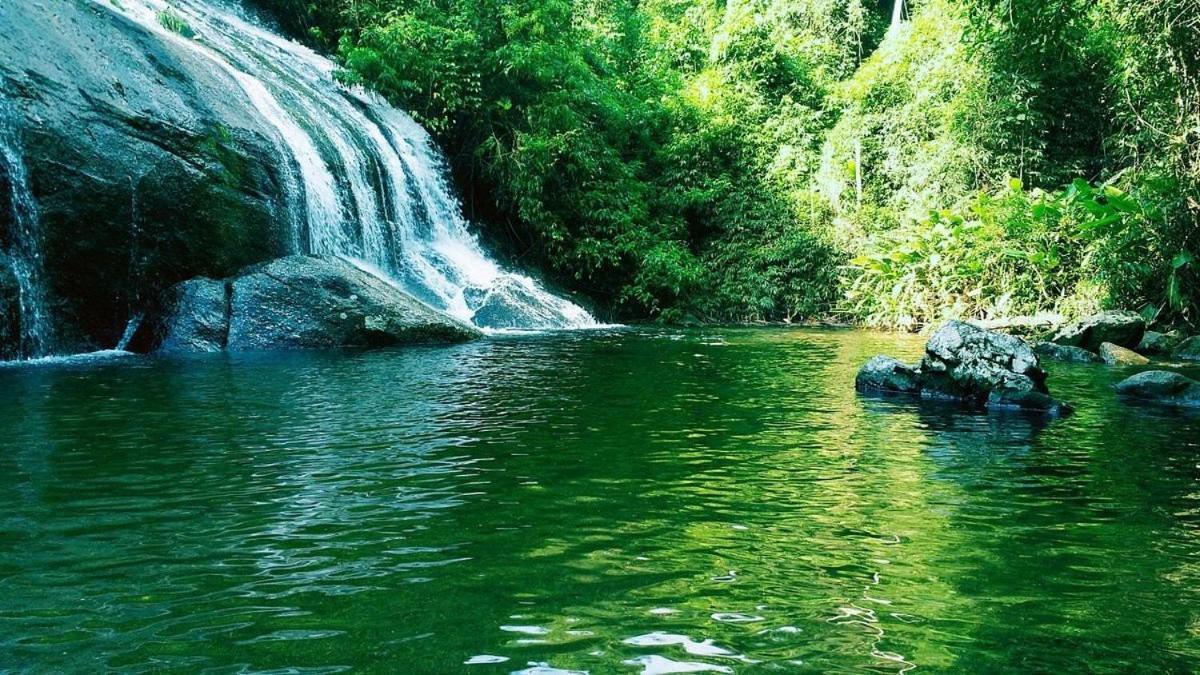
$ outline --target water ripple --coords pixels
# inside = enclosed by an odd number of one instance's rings
[[[1050,385],[1080,413],[1052,424],[1019,416],[977,416],[910,401],[858,398],[851,389],[855,368],[876,352],[915,355],[919,340],[844,331],[631,329],[590,334],[501,337],[450,348],[167,359],[104,359],[0,370],[5,452],[0,457],[0,652],[13,670],[346,671],[463,672],[739,672],[1073,671],[1079,668],[1189,672],[1200,668],[1200,418],[1121,405],[1111,396],[1112,370],[1055,366]]]

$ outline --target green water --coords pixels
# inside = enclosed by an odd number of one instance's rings
[[[1078,405],[1077,416],[1049,424],[1018,415],[971,415],[907,402],[861,399],[851,390],[855,369],[873,353],[917,354],[918,340],[852,332],[744,330],[682,332],[634,331],[496,339],[450,348],[161,360],[131,358],[0,368],[0,670],[66,671],[509,673],[830,672],[1188,672],[1200,669],[1200,417],[1121,406],[1108,389],[1125,372],[1065,365],[1051,370],[1054,393]]]

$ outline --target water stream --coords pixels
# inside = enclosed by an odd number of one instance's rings
[[[18,128],[14,128],[15,115],[10,112],[11,105],[0,96],[0,179],[0,187],[7,183],[9,210],[9,225],[8,238],[3,255],[17,283],[19,310],[19,337],[17,355],[21,359],[37,358],[47,351],[51,342],[51,326],[46,306],[42,282],[42,234],[38,209],[31,190]]]

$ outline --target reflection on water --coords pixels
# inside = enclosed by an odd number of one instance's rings
[[[3,666],[47,670],[371,670],[425,673],[988,671],[1192,671],[1200,667],[1200,417],[1118,405],[1108,388],[1122,373],[1084,365],[1054,368],[1051,385],[1079,414],[1053,423],[1021,415],[970,415],[904,400],[859,399],[851,389],[855,368],[874,353],[916,354],[918,341],[853,332],[750,330],[671,332],[631,330],[598,334],[500,338],[463,346],[384,352],[100,360],[0,369],[0,649]]]

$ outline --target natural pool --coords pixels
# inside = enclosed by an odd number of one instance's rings
[[[128,357],[0,368],[0,667],[51,672],[101,670],[460,673],[913,672],[1188,672],[1200,669],[1200,416],[1121,405],[1109,387],[1129,371],[1051,364],[1051,389],[1079,409],[1074,417],[1049,423],[1022,415],[973,415],[902,400],[861,399],[851,387],[856,368],[875,353],[915,356],[921,340],[848,330],[633,330],[500,338],[455,347],[160,360]]]

